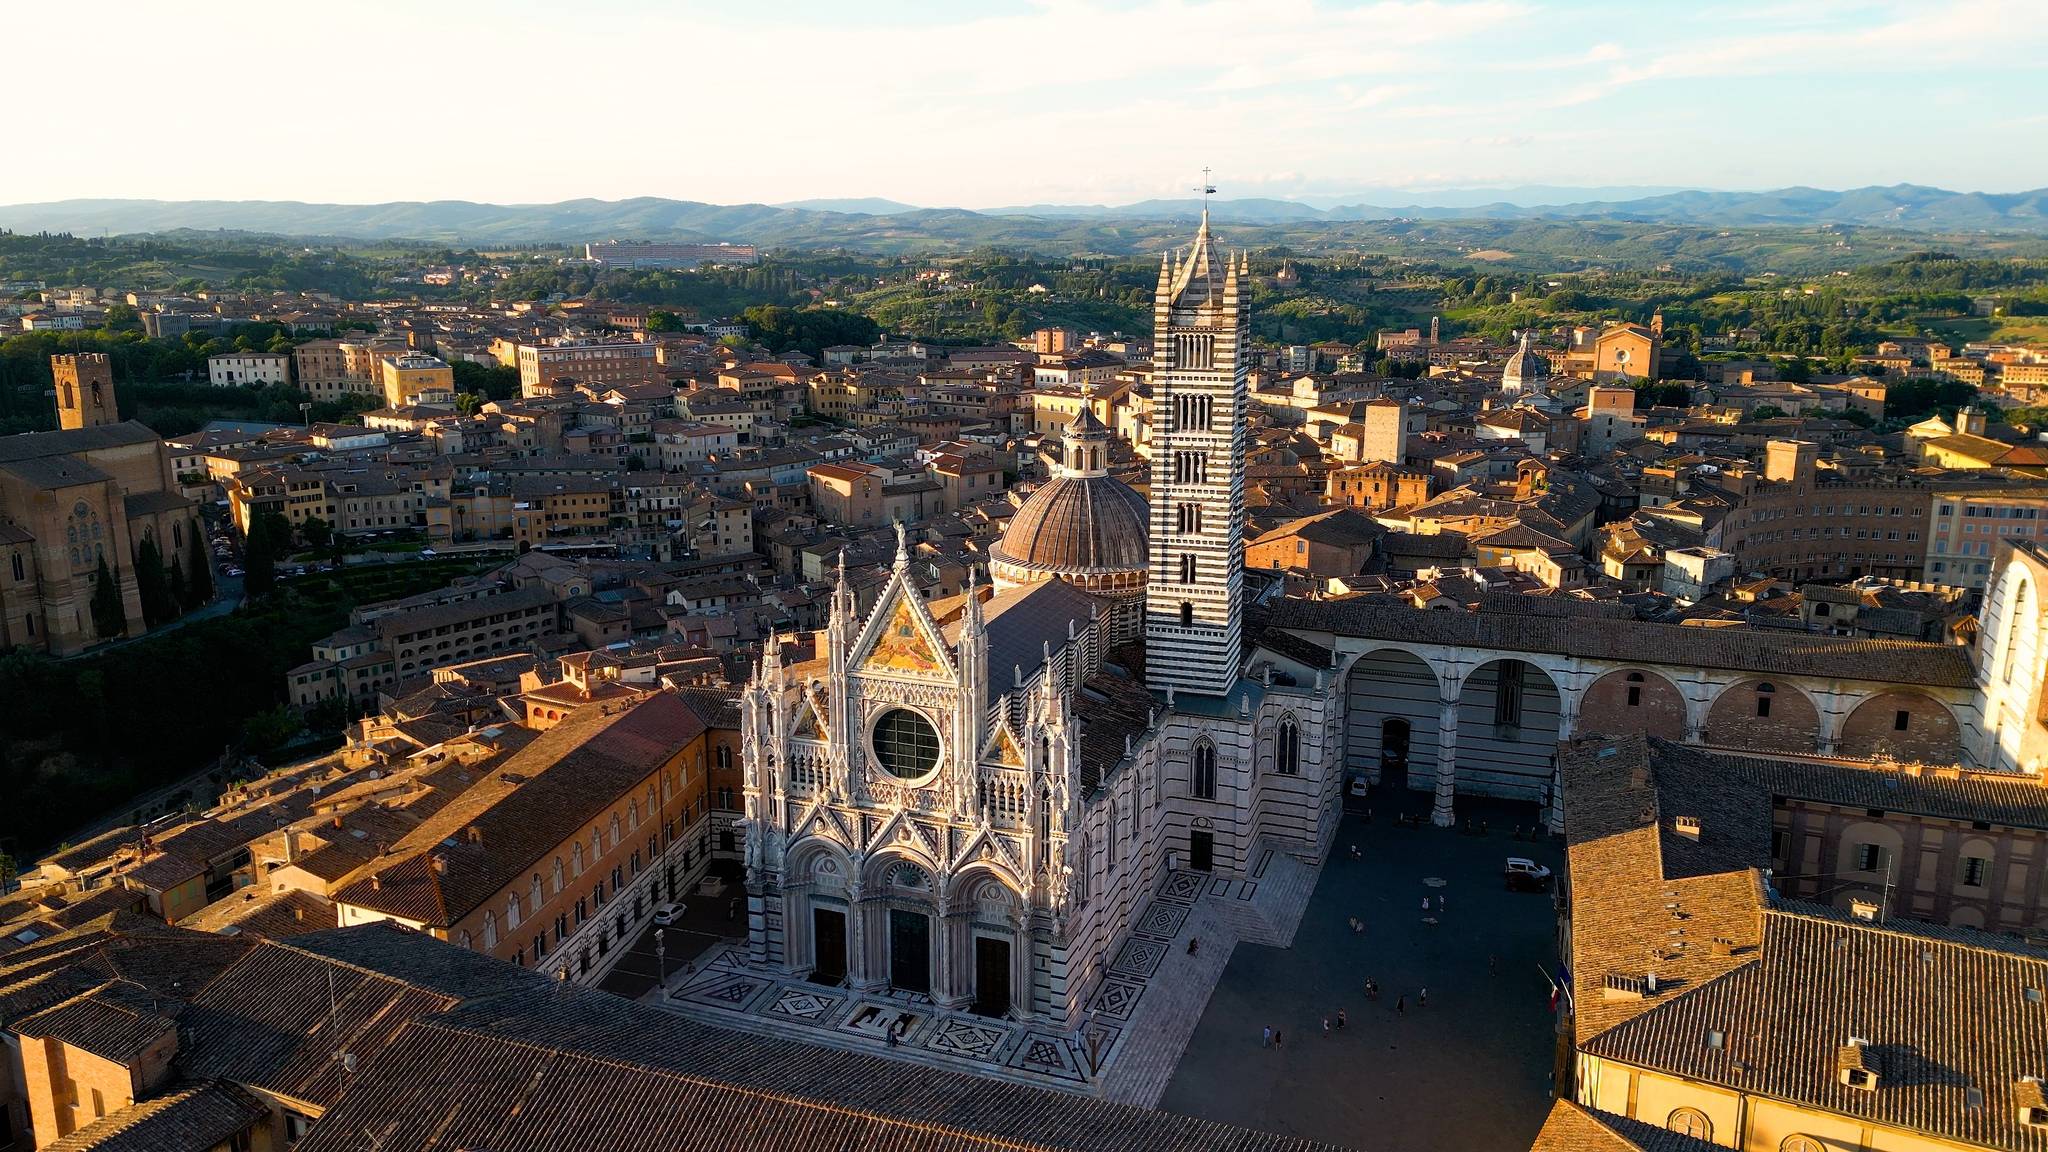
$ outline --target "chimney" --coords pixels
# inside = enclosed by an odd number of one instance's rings
[[[381,877],[377,874],[373,874],[369,878],[371,887],[373,891],[381,891]]]
[[[472,824],[465,828],[465,838],[468,843],[475,844],[480,844],[483,838],[481,829],[478,825]]]
[[[445,876],[447,871],[447,864],[445,858],[438,854],[429,857],[432,872],[437,876]]]
[[[294,918],[299,921],[305,921],[305,911],[303,907],[294,907]]]
[[[1676,816],[1674,820],[1674,827],[1677,834],[1695,842],[1699,841],[1701,834],[1701,819],[1696,816]]]

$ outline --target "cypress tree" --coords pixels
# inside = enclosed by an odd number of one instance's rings
[[[95,575],[95,584],[90,603],[91,614],[96,634],[103,639],[111,639],[125,632],[125,615],[115,581],[115,576],[103,554],[99,560]]]
[[[188,595],[186,603],[188,608],[196,608],[209,602],[213,593],[211,570],[203,533],[195,520],[189,533],[190,570],[187,574]]]

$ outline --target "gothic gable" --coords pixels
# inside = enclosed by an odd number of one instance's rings
[[[981,753],[981,759],[984,763],[1019,769],[1026,767],[1025,757],[1020,745],[1011,731],[1007,719],[999,722],[994,732]]]
[[[956,675],[947,645],[921,599],[910,585],[905,568],[899,567],[883,594],[856,647],[853,665],[860,673],[953,681]]]

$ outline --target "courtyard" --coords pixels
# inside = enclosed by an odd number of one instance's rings
[[[1505,890],[1501,869],[1507,856],[1527,857],[1562,872],[1562,851],[1548,838],[1516,839],[1511,830],[1537,822],[1536,806],[1459,798],[1459,831],[1395,822],[1384,795],[1375,794],[1376,820],[1348,812],[1290,949],[1239,943],[1160,1102],[1165,1110],[1363,1149],[1526,1149],[1545,1119],[1555,1049],[1547,973],[1556,969],[1555,919],[1549,895]],[[1403,811],[1427,813],[1427,793],[1399,796]],[[1262,1048],[1262,1028],[1279,1029],[1279,1046]],[[1484,836],[1463,831],[1467,818],[1491,826]],[[1379,982],[1380,998],[1368,1002],[1363,987],[1368,978]]]

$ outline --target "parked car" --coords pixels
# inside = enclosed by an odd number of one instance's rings
[[[1550,869],[1529,859],[1511,857],[1506,860],[1504,872],[1506,884],[1509,890],[1530,891],[1544,891],[1549,885],[1553,875]]]
[[[657,906],[652,921],[658,926],[667,927],[678,923],[687,910],[687,905],[678,903],[664,903]]]

